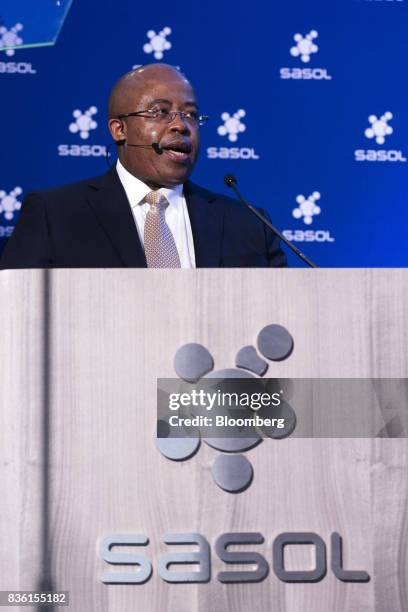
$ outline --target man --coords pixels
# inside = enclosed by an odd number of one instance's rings
[[[199,116],[197,101],[191,85],[179,71],[165,64],[151,64],[126,74],[114,85],[109,102],[109,130],[118,148],[117,166],[103,176],[58,188],[29,194],[25,199],[16,228],[5,249],[1,262],[1,268],[178,267],[253,267],[286,266],[286,258],[280,249],[278,239],[246,208],[232,199],[209,192],[188,181],[197,158],[199,147],[199,124],[207,118]]]

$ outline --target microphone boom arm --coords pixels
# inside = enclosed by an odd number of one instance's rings
[[[237,187],[236,182],[237,182],[235,177],[231,175],[225,175],[224,180],[225,184],[234,191],[241,203],[251,210],[280,240],[284,243],[303,261],[309,266],[315,268],[319,267],[289,241],[278,229],[274,227],[270,221],[255,208],[245,200]]]

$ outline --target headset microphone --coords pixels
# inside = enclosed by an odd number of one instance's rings
[[[159,145],[157,142],[155,142],[151,145],[155,152],[159,155],[163,154],[163,150],[164,151]]]
[[[164,151],[156,141],[150,145],[141,145],[129,143],[125,140],[120,140],[122,141],[117,141],[110,144],[107,148],[105,156],[105,161],[110,169],[111,165],[109,161],[110,151],[111,147],[115,145],[120,146],[127,146],[136,147],[140,148],[153,149],[157,155],[162,155]]]
[[[153,150],[157,153],[155,154],[161,155],[163,152],[163,150],[157,142],[152,143],[151,145],[144,145],[129,143],[125,140],[118,143],[117,144],[124,146],[128,146],[133,147],[150,149],[153,148]]]

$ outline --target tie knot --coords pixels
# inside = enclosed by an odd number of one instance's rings
[[[164,210],[169,204],[169,203],[167,199],[163,194],[158,191],[151,191],[145,198],[145,200],[149,205],[157,208],[161,210]]]

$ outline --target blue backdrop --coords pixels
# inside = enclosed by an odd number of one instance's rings
[[[268,209],[275,224],[320,266],[407,266],[408,260],[404,229],[408,221],[407,202],[408,115],[406,73],[408,62],[408,0],[288,0],[284,2],[211,0],[180,3],[107,0],[103,3],[74,0],[55,46],[11,51],[0,50],[1,167],[0,174],[0,250],[13,230],[22,198],[30,190],[45,188],[104,173],[107,169],[104,154],[108,142],[106,103],[111,86],[120,75],[138,65],[160,60],[180,67],[196,88],[203,112],[210,115],[210,121],[202,130],[202,149],[192,180],[216,191],[227,192],[222,176],[229,171],[237,175],[241,189],[251,202]],[[24,43],[24,21],[13,31],[17,23],[0,23],[0,46],[11,31]],[[301,265],[291,257],[290,265]]]

